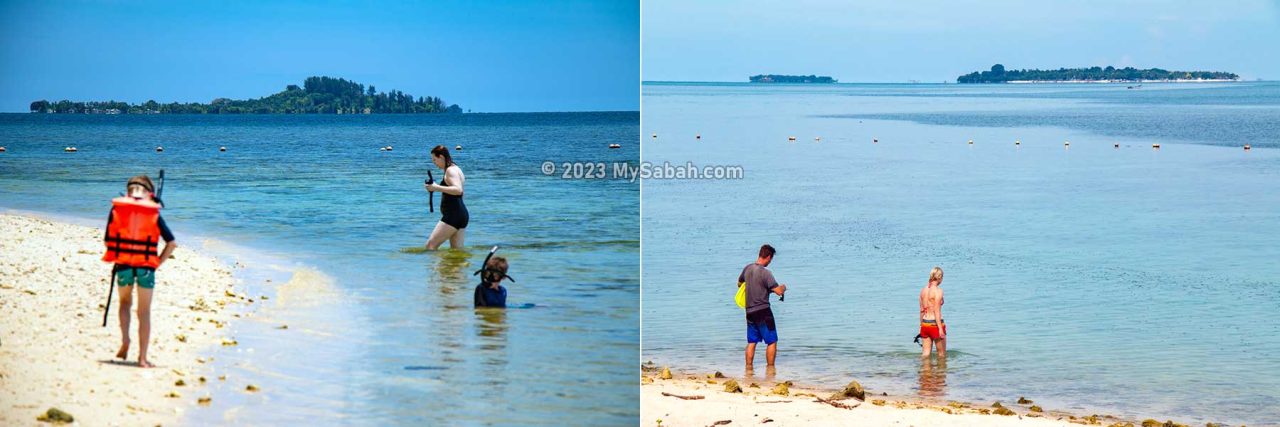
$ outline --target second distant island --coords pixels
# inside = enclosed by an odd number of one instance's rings
[[[290,84],[282,91],[259,99],[237,100],[218,98],[207,104],[199,103],[159,103],[153,100],[138,104],[114,101],[97,101],[81,102],[66,100],[51,103],[45,99],[30,103],[30,112],[35,113],[105,114],[397,114],[430,113],[461,113],[463,109],[456,104],[447,104],[438,97],[417,97],[395,90],[388,92],[378,92],[373,85],[366,86],[346,79],[318,76],[305,79],[301,87]]]
[[[810,75],[806,76],[798,75],[776,75],[771,74],[767,75],[757,75],[749,77],[751,83],[836,83],[836,80],[829,76],[822,76]]]
[[[1170,71],[1158,68],[1145,69],[1107,67],[1100,67],[1047,70],[1032,69],[1008,70],[1001,64],[995,64],[989,71],[975,72],[957,77],[957,83],[1039,83],[1072,82],[1193,82],[1220,81],[1237,81],[1239,77],[1235,73],[1212,71]]]

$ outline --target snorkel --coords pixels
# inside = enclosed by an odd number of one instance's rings
[[[434,192],[428,190],[429,194],[429,206],[430,212],[434,213]],[[434,184],[434,178],[432,172],[428,169],[428,180],[424,181],[426,185]],[[492,256],[492,251],[489,255]],[[486,258],[487,263],[488,258]],[[495,248],[496,251],[496,245]]]
[[[154,201],[162,207],[164,207],[164,204],[161,198],[161,195],[163,191],[165,179],[164,170],[160,168],[158,176],[160,182],[156,192],[154,193],[153,197]]]
[[[484,260],[481,268],[473,273],[473,275],[480,275],[483,283],[487,284],[490,283],[490,278],[494,275],[502,275],[495,280],[491,282],[499,282],[504,278],[509,280],[514,283],[515,279],[505,273],[490,269],[488,265],[489,262],[499,248],[499,246],[494,245]]]

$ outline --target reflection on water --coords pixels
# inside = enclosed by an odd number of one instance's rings
[[[767,382],[773,381],[776,377],[776,365],[774,366],[766,366],[763,380]],[[753,366],[747,365],[745,369],[744,375],[744,379],[750,380],[755,378],[755,372]]]
[[[927,397],[934,398],[946,396],[945,392],[947,369],[947,359],[944,357],[938,357],[934,356],[922,357],[919,372],[919,385],[918,394],[922,397]]]
[[[467,289],[466,284],[470,282],[467,268],[471,253],[465,249],[450,249],[438,250],[436,264],[433,270],[435,276],[429,282],[434,282],[442,293],[452,294],[458,291]]]
[[[506,324],[507,313],[506,309],[498,308],[477,308],[476,313],[478,324],[478,334],[480,337],[501,338],[505,339],[505,335],[508,328]],[[484,347],[490,348],[488,345]]]

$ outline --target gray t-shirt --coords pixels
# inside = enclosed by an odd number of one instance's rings
[[[739,277],[737,281],[746,283],[746,306],[745,310],[747,314],[770,308],[769,296],[778,285],[771,272],[766,268],[753,262],[745,267]]]

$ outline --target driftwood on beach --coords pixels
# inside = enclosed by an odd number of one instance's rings
[[[840,401],[823,399],[824,398],[817,398],[817,396],[814,396],[815,401],[820,401],[820,403],[831,405],[834,407],[842,409],[851,409],[858,408],[858,405],[848,405],[840,403]]]
[[[674,397],[685,400],[700,400],[705,398],[705,396],[698,395],[688,396],[678,395],[665,392],[662,392],[662,395],[665,396]]]

